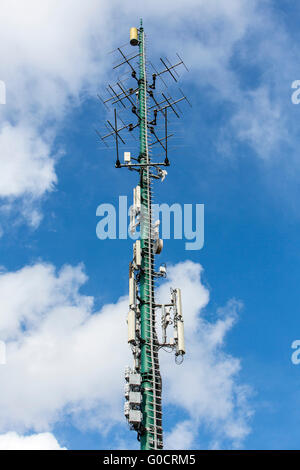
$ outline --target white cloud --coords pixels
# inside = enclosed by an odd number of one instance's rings
[[[56,175],[54,169],[54,161],[49,154],[49,148],[45,141],[35,133],[35,130],[30,127],[14,126],[9,124],[5,124],[0,131],[1,165],[1,171],[3,176],[0,180],[0,197],[17,197],[23,194],[29,194],[34,197],[40,197],[46,191],[51,189],[56,182]]]
[[[194,425],[193,421],[184,421],[176,424],[176,425],[172,431],[168,433],[165,439],[165,448],[173,450],[179,449],[183,450],[192,448],[195,441],[195,432]]]
[[[125,426],[122,410],[123,406],[124,367],[132,362],[127,344],[126,322],[127,298],[120,298],[116,304],[106,305],[96,313],[93,307],[93,299],[78,292],[87,279],[81,266],[76,267],[66,266],[57,273],[52,265],[36,264],[14,272],[1,272],[0,277],[0,294],[2,305],[0,336],[6,343],[6,365],[0,367],[1,392],[0,397],[0,432],[16,431],[20,433],[51,431],[54,423],[71,419],[74,425],[84,428],[95,428],[106,434],[114,424]],[[170,283],[182,287],[186,331],[187,353],[183,366],[177,367],[167,354],[161,354],[165,405],[177,406],[190,415],[189,421],[196,430],[203,426],[223,443],[222,434],[233,446],[242,441],[248,433],[248,388],[240,385],[238,379],[241,361],[225,353],[224,338],[235,322],[238,306],[234,301],[218,313],[218,319],[213,323],[203,319],[203,309],[208,303],[209,293],[200,280],[201,266],[188,261],[170,268]],[[177,446],[178,429],[185,429],[185,446],[190,446],[191,438],[187,423],[179,424],[167,441],[170,445]],[[161,287],[160,295],[169,300],[169,282]]]
[[[122,408],[122,398],[121,394],[124,368],[126,364],[126,357],[129,353],[126,344],[125,320],[126,300],[121,300],[115,305],[107,305],[99,312],[92,315],[92,298],[79,294],[78,290],[86,278],[81,267],[74,268],[67,266],[56,275],[53,266],[39,264],[25,268],[15,273],[3,273],[0,278],[0,290],[3,294],[2,307],[6,314],[1,316],[1,339],[7,342],[6,353],[7,364],[0,369],[1,380],[4,385],[0,400],[3,407],[0,417],[0,429],[22,431],[32,429],[39,431],[45,431],[65,413],[75,415],[85,410],[94,410],[89,419],[99,428],[106,426],[109,420],[113,422],[122,419],[119,412]]]
[[[240,108],[233,118],[231,122],[236,131],[239,138],[248,142],[256,150],[257,154],[265,158],[269,158],[274,149],[274,145],[280,141],[286,140],[288,136],[286,121],[286,117],[278,102],[273,102],[269,95],[269,91],[265,86],[258,89],[247,93],[244,98],[244,106]]]
[[[61,447],[54,436],[50,433],[46,433],[34,434],[26,436],[19,435],[14,432],[8,432],[8,433],[0,435],[0,450],[66,450],[66,447]]]
[[[99,65],[101,60],[100,45],[106,50],[106,40],[99,25],[105,24],[106,9],[105,2],[101,2],[90,0],[85,3],[67,0],[63,2],[29,0],[25,7],[16,1],[5,1],[1,2],[1,30],[0,35],[1,79],[5,81],[7,96],[6,105],[1,107],[0,136],[1,157],[0,198],[10,198],[13,208],[13,199],[25,196],[26,209],[23,214],[33,226],[38,226],[40,216],[37,212],[38,208],[36,203],[44,194],[52,190],[57,181],[55,170],[57,151],[53,146],[56,133],[66,114],[79,99],[80,94],[94,85],[101,77],[102,73]]]

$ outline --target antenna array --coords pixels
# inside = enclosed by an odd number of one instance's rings
[[[124,412],[131,429],[135,430],[141,443],[141,449],[163,449],[162,404],[162,385],[158,354],[160,348],[174,350],[176,362],[182,362],[185,351],[181,297],[180,288],[172,289],[170,302],[166,304],[157,304],[155,300],[155,289],[157,279],[166,277],[166,265],[162,264],[156,272],[155,265],[155,258],[162,250],[163,242],[159,237],[159,221],[152,221],[152,185],[154,180],[164,180],[167,174],[164,168],[169,166],[168,141],[173,135],[168,133],[169,113],[180,118],[179,102],[190,102],[180,89],[180,98],[173,99],[167,91],[156,94],[158,78],[166,87],[165,79],[168,74],[176,83],[179,77],[177,68],[181,66],[186,67],[181,57],[177,53],[178,61],[173,65],[166,59],[160,58],[162,69],[158,71],[151,65],[154,71],[150,80],[148,76],[145,49],[145,35],[141,20],[140,28],[130,28],[130,44],[139,48],[139,53],[125,55],[121,47],[115,50],[121,57],[121,62],[114,66],[115,71],[124,66],[129,67],[132,87],[125,86],[124,81],[119,78],[116,83],[107,87],[108,97],[104,98],[98,95],[104,105],[113,107],[114,119],[106,122],[107,133],[103,135],[96,131],[102,142],[107,143],[108,139],[114,139],[116,148],[115,168],[125,168],[139,173],[139,184],[135,187],[130,219],[130,230],[134,233],[139,226],[140,238],[134,243],[132,260],[129,266],[129,311],[127,319],[128,327],[128,341],[132,350],[134,362],[132,367],[125,368],[125,401]],[[125,138],[126,131],[132,134],[139,129],[139,153],[133,157],[130,152],[124,152],[124,162],[121,163],[119,150],[121,145],[126,145]],[[131,111],[132,119],[127,125],[120,119],[117,107],[121,110]],[[157,334],[156,322],[158,309],[160,310],[162,332],[160,341]],[[162,161],[157,161],[154,152],[158,147],[163,155]],[[173,325],[173,338],[168,339],[167,327]],[[163,135],[158,129],[159,120],[163,121]],[[135,65],[138,58],[138,71]]]

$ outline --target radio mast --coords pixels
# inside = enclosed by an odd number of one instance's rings
[[[134,361],[132,368],[127,367],[125,373],[125,401],[124,411],[130,428],[136,431],[143,450],[163,448],[162,406],[162,383],[159,364],[159,348],[174,350],[177,364],[181,362],[185,353],[183,320],[180,288],[171,289],[171,300],[165,304],[157,304],[155,300],[155,280],[166,276],[166,266],[162,264],[156,272],[155,258],[162,250],[163,242],[159,237],[159,221],[152,220],[152,180],[163,181],[168,173],[162,168],[170,166],[168,155],[168,140],[173,134],[168,135],[168,109],[179,118],[178,102],[189,100],[183,95],[175,100],[166,92],[162,92],[156,99],[155,94],[157,77],[165,84],[162,75],[169,75],[177,82],[178,78],[177,69],[180,65],[186,67],[179,55],[177,63],[173,65],[166,59],[160,59],[163,69],[159,72],[153,67],[152,80],[148,79],[145,49],[145,35],[141,19],[140,28],[130,28],[130,45],[138,47],[138,52],[126,57],[121,47],[115,50],[122,56],[122,62],[114,67],[114,69],[124,65],[130,68],[130,77],[133,81],[133,86],[128,89],[120,78],[114,85],[108,85],[109,98],[103,99],[98,95],[104,105],[111,104],[114,108],[114,122],[107,121],[108,134],[99,137],[105,142],[107,138],[114,137],[116,146],[116,168],[126,168],[139,173],[139,184],[134,188],[130,219],[130,229],[133,234],[138,226],[141,234],[133,246],[133,258],[129,265],[129,311],[127,319],[128,327],[128,342],[132,350]],[[130,152],[124,152],[124,164],[119,161],[119,145],[125,144],[123,131],[127,130],[131,133],[139,127],[139,153],[132,157]],[[122,120],[122,125],[118,127],[118,115],[116,106],[128,109],[129,104],[129,109],[135,116],[136,123],[125,124]],[[163,152],[163,161],[154,161],[154,155],[150,155],[154,146]],[[161,311],[161,341],[158,337],[156,326],[157,309]],[[157,135],[156,126],[161,118],[164,126],[163,136]],[[173,338],[167,339],[167,329],[169,325],[173,325]],[[138,73],[133,66],[138,59]]]

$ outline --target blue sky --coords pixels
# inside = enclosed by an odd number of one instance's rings
[[[164,392],[165,430],[169,447],[284,449],[299,449],[298,437],[300,369],[291,362],[291,343],[299,337],[300,224],[298,210],[299,188],[298,142],[300,107],[291,103],[291,83],[299,78],[298,27],[300,11],[296,2],[244,1],[181,2],[175,7],[168,1],[150,6],[128,2],[126,12],[119,2],[72,2],[73,18],[69,16],[70,3],[44,2],[42,6],[31,0],[33,8],[16,16],[11,2],[3,2],[5,25],[2,31],[0,77],[6,84],[6,105],[1,105],[0,141],[2,168],[0,179],[1,225],[1,262],[0,291],[2,299],[0,337],[7,345],[7,364],[0,367],[5,390],[0,401],[0,447],[25,445],[76,448],[137,448],[134,432],[130,434],[122,415],[123,373],[127,348],[125,326],[128,265],[132,248],[130,240],[98,240],[96,236],[96,207],[102,203],[117,203],[119,194],[131,196],[136,174],[114,169],[114,153],[100,147],[93,128],[101,129],[106,113],[95,96],[114,77],[110,73],[113,57],[106,53],[127,41],[129,29],[143,19],[148,40],[147,55],[158,65],[160,54],[174,61],[176,52],[183,56],[191,72],[182,75],[181,85],[194,107],[185,106],[181,123],[173,122],[180,135],[178,147],[170,154],[171,163],[165,183],[157,183],[154,191],[159,202],[205,204],[205,244],[201,251],[185,251],[183,240],[167,240],[160,260],[170,265],[170,279],[187,291],[184,303],[188,326],[186,362],[176,369],[172,358],[162,358],[166,384]],[[196,384],[193,396],[179,397],[184,392],[176,382],[184,379]],[[189,371],[196,367],[195,378]]]

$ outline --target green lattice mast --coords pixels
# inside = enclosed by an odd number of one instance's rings
[[[155,328],[154,272],[153,236],[151,238],[152,226],[152,208],[150,178],[150,167],[146,166],[141,171],[140,183],[141,191],[141,203],[143,218],[141,224],[141,244],[142,260],[140,282],[140,291],[141,339],[141,373],[143,393],[142,404],[143,426],[145,430],[141,437],[141,449],[162,448],[162,415],[161,392],[161,378],[159,370],[158,351],[158,343]],[[147,113],[147,80],[145,58],[145,50],[144,31],[141,23],[139,34],[139,104],[140,126],[140,149],[141,163],[149,166],[150,162],[148,144]]]
[[[163,449],[162,406],[162,384],[160,372],[158,352],[161,347],[173,349],[177,359],[182,358],[185,353],[181,299],[181,289],[171,289],[171,301],[166,304],[157,304],[155,300],[155,278],[166,277],[166,268],[164,264],[155,272],[155,256],[161,252],[163,244],[158,235],[158,222],[152,221],[152,180],[157,179],[163,181],[167,172],[161,168],[169,166],[168,152],[167,111],[169,107],[178,118],[177,103],[186,99],[185,95],[175,101],[161,92],[162,101],[158,102],[154,95],[156,87],[156,78],[167,72],[177,81],[175,68],[183,63],[180,56],[177,64],[168,66],[163,59],[160,59],[164,67],[163,71],[152,73],[152,82],[148,83],[147,77],[145,47],[145,35],[141,19],[140,28],[130,28],[130,44],[139,47],[139,53],[128,58],[119,47],[118,49],[124,61],[113,68],[126,64],[131,68],[131,77],[136,80],[136,87],[126,89],[120,79],[113,87],[109,85],[110,97],[102,102],[125,107],[125,103],[129,103],[132,112],[137,118],[136,124],[125,124],[118,129],[116,108],[114,112],[114,125],[108,121],[111,131],[100,139],[104,140],[111,136],[115,137],[117,155],[116,168],[126,167],[139,173],[139,183],[134,189],[134,198],[131,214],[130,229],[132,234],[138,225],[140,229],[140,238],[134,243],[133,258],[129,267],[129,311],[127,320],[128,326],[128,342],[131,347],[134,359],[134,367],[126,369],[125,376],[126,380],[125,391],[125,415],[131,428],[137,431],[142,450]],[[124,165],[119,161],[119,143],[125,143],[119,132],[125,130],[132,131],[139,126],[139,154],[134,159],[129,152],[124,152]],[[150,148],[157,144],[162,148],[165,155],[164,162],[154,161],[154,157],[150,157]],[[156,309],[161,309],[162,327],[162,337],[160,342],[156,330]],[[159,115],[163,118],[165,128],[164,137],[159,137],[156,133],[155,128]],[[170,323],[174,327],[174,338],[167,340],[167,328]],[[133,68],[132,61],[138,57],[139,73]],[[150,99],[151,105],[147,106]]]

